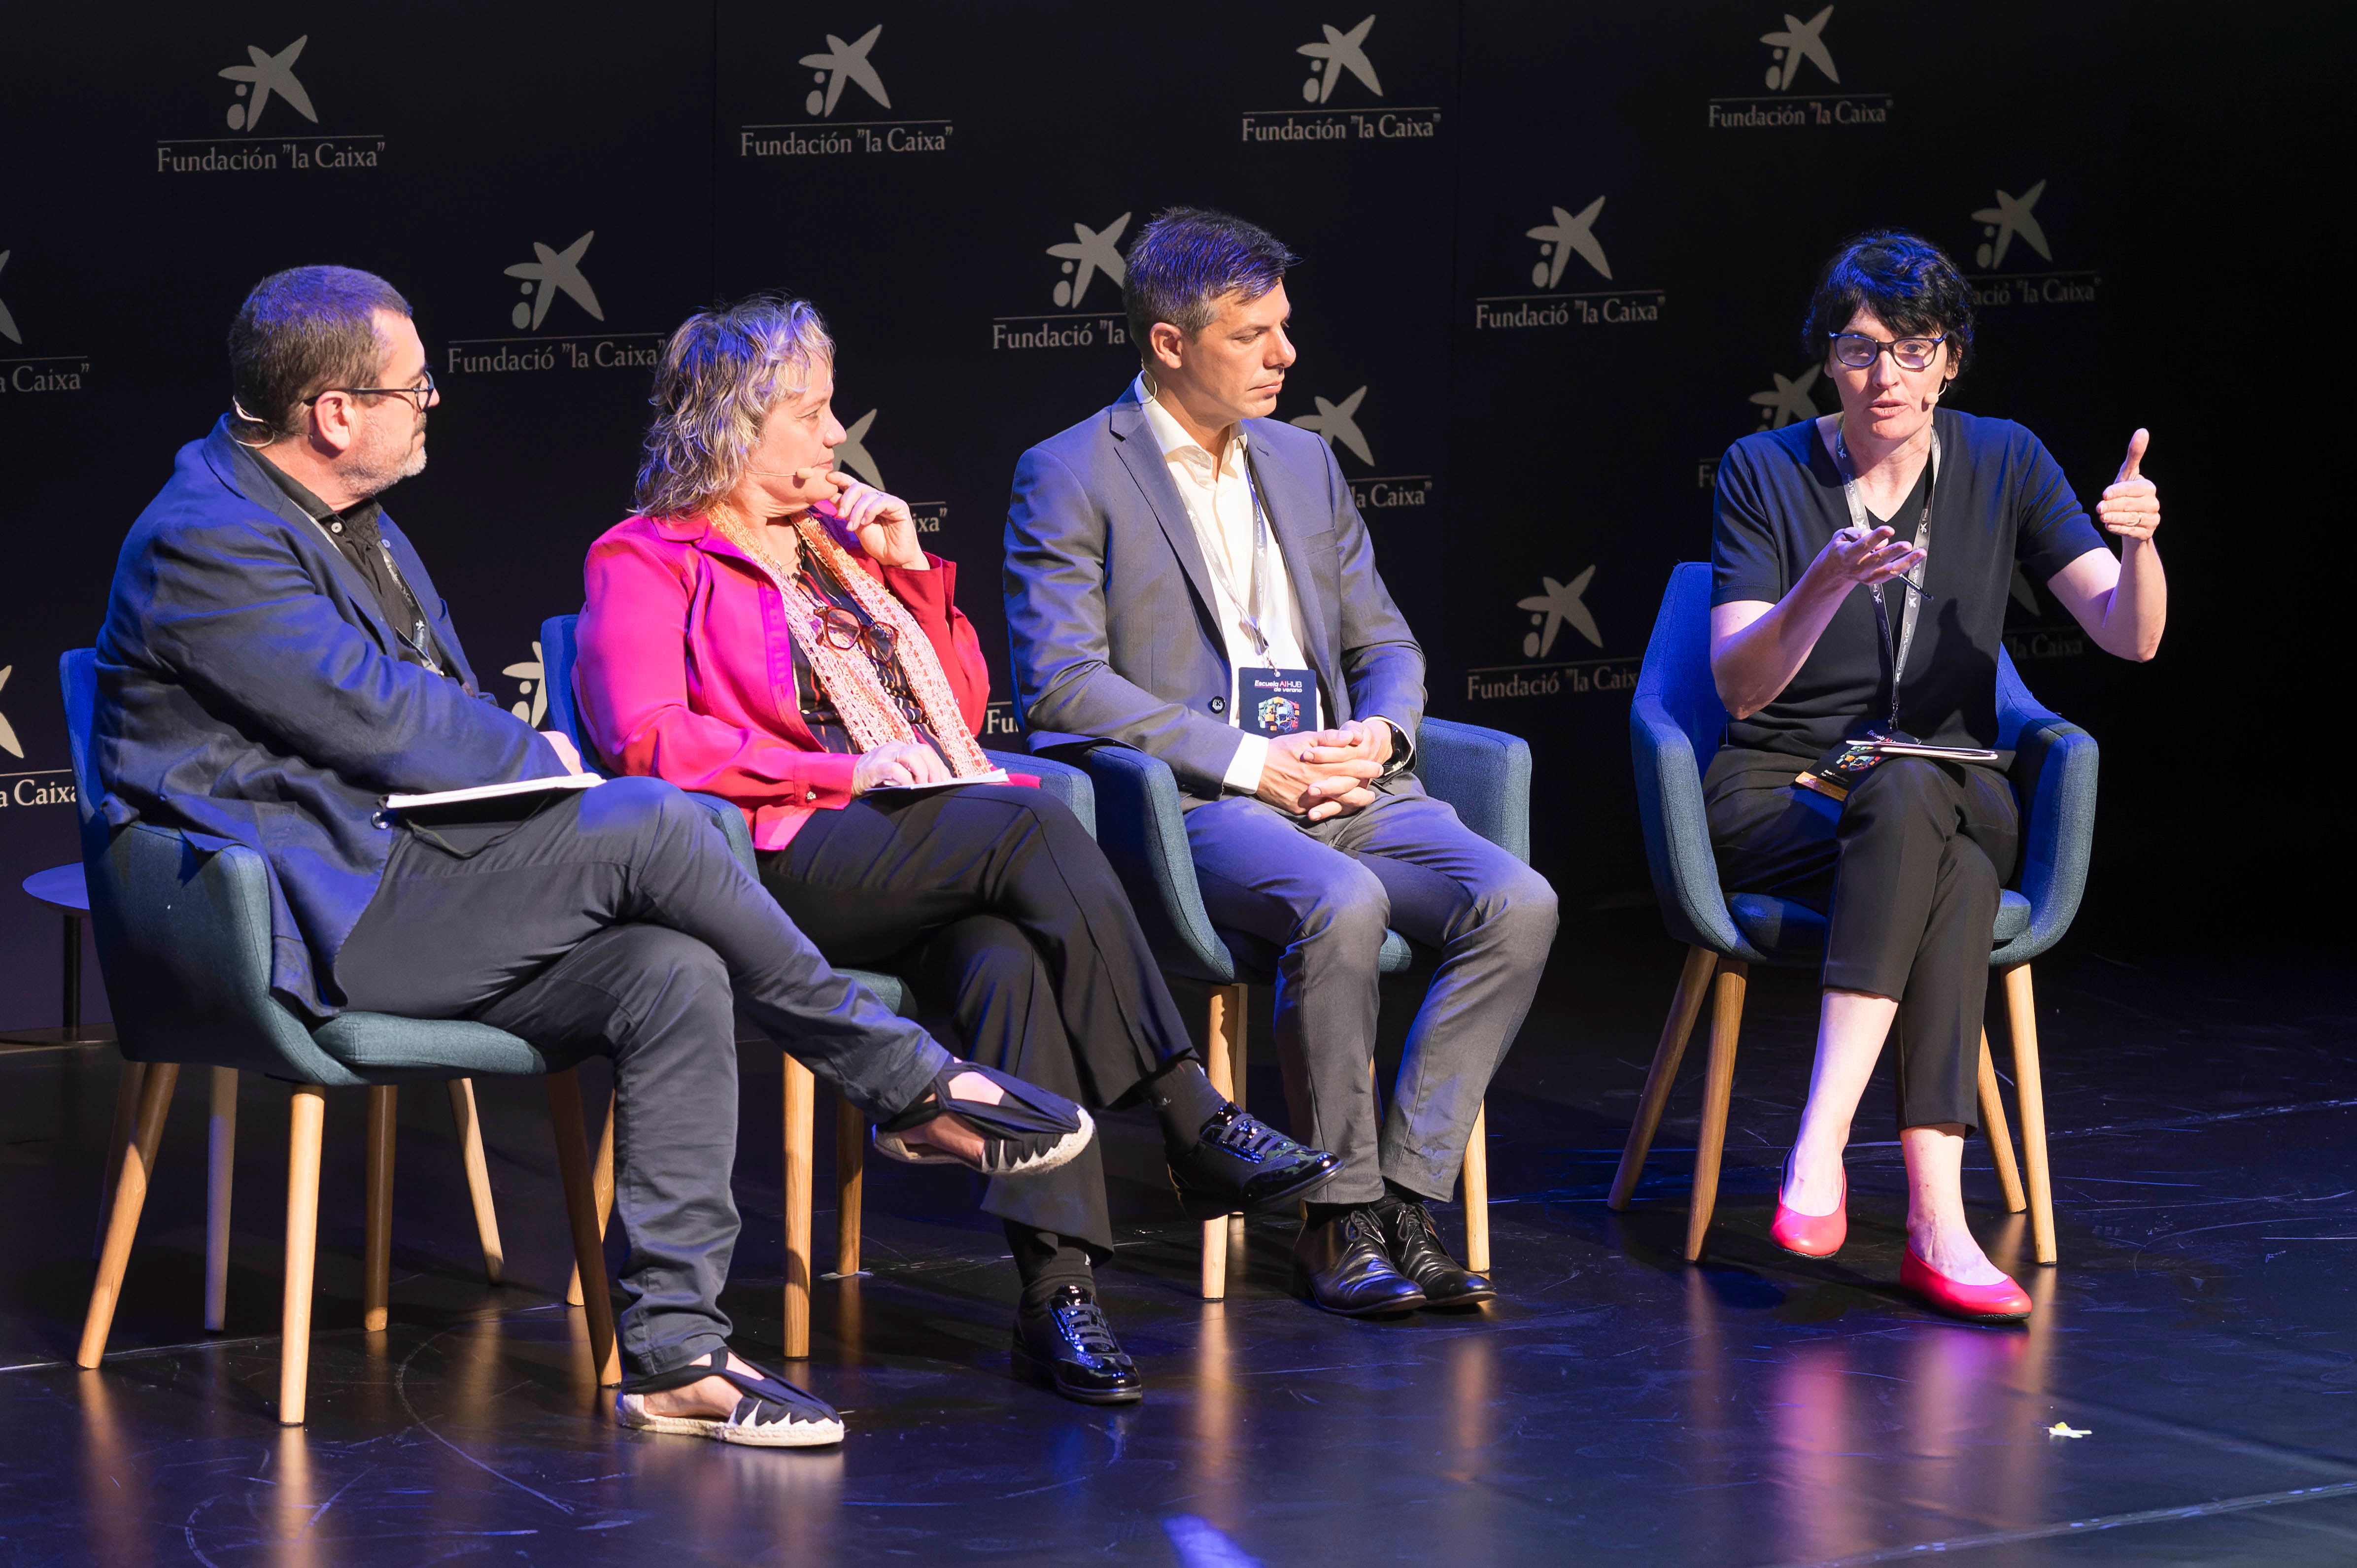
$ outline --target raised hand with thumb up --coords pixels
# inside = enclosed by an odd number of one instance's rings
[[[2104,489],[2093,511],[2105,529],[2126,539],[2151,541],[2161,521],[2156,485],[2141,476],[2140,466],[2149,444],[2148,431],[2139,427],[2133,434],[2115,482]]]

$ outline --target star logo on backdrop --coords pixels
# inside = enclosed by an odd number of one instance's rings
[[[1527,237],[1541,242],[1541,262],[1534,265],[1531,277],[1534,285],[1551,290],[1559,284],[1569,255],[1576,252],[1609,282],[1612,275],[1605,252],[1590,229],[1605,202],[1605,197],[1599,196],[1575,216],[1560,207],[1553,207],[1554,224],[1535,227],[1526,231]]]
[[[1601,633],[1582,597],[1597,569],[1593,564],[1566,585],[1549,576],[1543,576],[1544,593],[1519,600],[1518,608],[1531,612],[1530,620],[1534,628],[1523,638],[1523,651],[1526,658],[1541,658],[1551,650],[1562,628],[1568,624],[1594,646],[1602,647]]]
[[[815,71],[814,79],[823,89],[809,92],[805,108],[812,116],[827,117],[834,113],[846,82],[856,83],[877,105],[888,109],[891,105],[885,85],[867,55],[883,29],[880,23],[848,45],[834,34],[824,35],[829,53],[802,56],[798,63]]]
[[[10,342],[21,345],[22,338],[11,314],[4,302],[0,302],[0,336],[5,336]],[[0,271],[4,271],[13,251],[0,251]]]
[[[880,489],[887,488],[877,465],[864,444],[865,438],[874,424],[878,411],[872,408],[846,428],[845,440],[834,449],[834,459],[837,467],[848,469],[871,485]]]
[[[1751,393],[1749,401],[1762,407],[1762,429],[1779,428],[1790,423],[1816,417],[1818,411],[1813,402],[1813,388],[1822,373],[1822,366],[1812,366],[1795,379],[1789,379],[1781,374],[1772,374],[1773,389]]]
[[[583,307],[594,319],[603,322],[603,313],[594,290],[580,270],[580,262],[594,239],[594,230],[584,233],[561,252],[537,241],[532,243],[537,261],[513,264],[505,269],[506,275],[523,280],[522,292],[529,296],[538,293],[530,304],[517,303],[511,317],[518,330],[536,330],[542,326],[556,293],[561,292]]]
[[[1297,52],[1318,62],[1303,87],[1303,98],[1309,102],[1322,104],[1328,102],[1343,73],[1355,77],[1377,97],[1383,95],[1373,66],[1362,48],[1376,18],[1372,13],[1346,33],[1329,25],[1321,24],[1324,42],[1300,45]]]
[[[1771,64],[1766,74],[1766,86],[1779,91],[1792,87],[1803,62],[1815,65],[1831,83],[1839,84],[1838,72],[1822,34],[1835,8],[1828,5],[1804,24],[1789,13],[1783,15],[1784,29],[1763,34],[1760,41],[1771,46]]]
[[[308,41],[306,34],[273,56],[258,46],[246,46],[251,64],[221,69],[218,76],[238,82],[234,95],[247,102],[230,104],[225,114],[231,131],[254,129],[274,92],[305,118],[317,124],[318,118],[302,84],[294,74],[292,67]]]
[[[1114,247],[1134,213],[1125,212],[1098,232],[1076,221],[1072,226],[1076,239],[1047,247],[1046,254],[1061,259],[1065,278],[1055,285],[1052,296],[1057,306],[1078,309],[1096,274],[1102,272],[1117,285],[1125,283],[1125,261]]]
[[[15,757],[22,759],[25,754],[16,733],[5,714],[0,714],[0,747]],[[0,688],[4,688],[14,670],[12,666],[0,667]]]
[[[532,660],[508,665],[501,673],[520,682],[519,692],[522,698],[510,707],[513,715],[538,729],[547,714],[547,696],[542,643],[535,639],[532,644]]]
[[[2014,239],[2018,237],[2042,259],[2052,260],[2049,243],[2032,210],[2047,186],[2042,178],[2018,198],[2001,189],[1996,191],[1996,205],[1974,211],[1972,219],[1983,224],[1985,240],[1976,252],[1977,264],[1987,269],[2001,264]]]
[[[1363,384],[1338,405],[1322,397],[1313,397],[1318,413],[1296,417],[1288,423],[1321,435],[1330,447],[1338,444],[1353,453],[1361,462],[1372,466],[1372,460],[1366,439],[1355,422],[1355,414],[1369,390]]]

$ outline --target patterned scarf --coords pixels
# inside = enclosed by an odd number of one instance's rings
[[[782,596],[791,634],[853,741],[865,753],[892,741],[914,742],[917,734],[862,645],[838,650],[823,635],[826,611],[835,607],[792,569],[773,556],[755,529],[715,512],[707,521],[765,572]],[[893,660],[916,701],[931,736],[956,777],[972,777],[994,768],[967,728],[931,642],[900,601],[850,554],[819,517],[807,510],[793,521],[806,557],[824,565],[870,619],[894,631]]]

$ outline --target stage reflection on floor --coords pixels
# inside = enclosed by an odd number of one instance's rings
[[[1497,1171],[1495,1306],[1368,1323],[1324,1317],[1290,1294],[1287,1226],[1239,1227],[1225,1303],[1194,1299],[1195,1235],[1141,1185],[1123,1189],[1133,1223],[1102,1283],[1110,1314],[1151,1385],[1141,1407],[1088,1410],[1011,1380],[1005,1353],[1013,1269],[953,1172],[873,1171],[864,1277],[819,1282],[813,1357],[791,1370],[845,1410],[852,1437],[840,1450],[777,1454],[618,1431],[592,1383],[582,1315],[560,1305],[566,1253],[535,1085],[484,1087],[511,1283],[483,1285],[447,1122],[425,1095],[404,1111],[392,1330],[359,1332],[358,1101],[333,1111],[309,1426],[274,1424],[284,1087],[245,1086],[229,1333],[207,1342],[199,1322],[202,1121],[193,1092],[166,1135],[159,1189],[106,1367],[71,1368],[113,1069],[111,1055],[0,1057],[0,1230],[11,1265],[0,1283],[0,1532],[7,1562],[288,1563],[959,1561],[1236,1563],[1633,1562],[1855,1565],[1961,1552],[1968,1563],[2345,1563],[2357,1558],[2357,1057],[2350,1004],[2307,970],[2059,958],[2040,975],[2063,1265],[2031,1266],[2023,1219],[1998,1212],[1986,1156],[1967,1162],[1976,1225],[2039,1302],[2027,1327],[1990,1330],[1938,1320],[1896,1291],[1901,1191],[1886,1099],[1869,1100],[1851,1161],[1852,1241],[1824,1264],[1787,1257],[1765,1240],[1774,1175],[1805,1072],[1805,989],[1755,985],[1718,1227],[1706,1265],[1679,1260],[1695,1090],[1680,1093],[1635,1210],[1614,1217],[1601,1201],[1675,962],[1656,939],[1598,926],[1558,969],[1491,1106]],[[745,1348],[772,1360],[780,1326],[775,1063],[750,1052],[740,1197],[748,1226],[728,1301]],[[1151,1144],[1116,1121],[1114,1166],[1146,1175]]]

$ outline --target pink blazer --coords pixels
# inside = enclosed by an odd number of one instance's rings
[[[780,595],[762,569],[701,519],[660,520],[637,515],[617,525],[593,543],[585,566],[586,604],[578,625],[576,693],[585,733],[607,764],[623,773],[658,777],[680,787],[728,799],[745,813],[757,848],[781,849],[814,810],[843,808],[851,799],[856,756],[823,751],[802,719],[794,678],[791,636]],[[898,596],[931,639],[968,727],[978,734],[987,713],[988,672],[971,624],[954,607],[955,567],[936,555],[925,571],[881,566],[854,545],[850,553]]]

